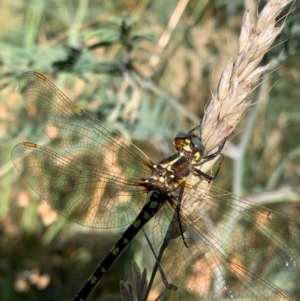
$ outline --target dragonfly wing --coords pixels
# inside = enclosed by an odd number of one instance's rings
[[[85,112],[75,107],[68,97],[61,92],[54,84],[41,74],[34,72],[27,72],[21,76],[19,84],[19,90],[23,97],[27,108],[30,113],[38,122],[44,131],[53,142],[61,148],[73,156],[78,158],[82,161],[87,157],[87,165],[90,157],[103,157],[108,158],[107,165],[117,165],[122,166],[125,174],[131,174],[133,169],[138,178],[145,178],[153,164],[145,154],[135,146],[119,134],[97,119]],[[100,158],[99,169],[104,161]]]
[[[111,165],[109,169],[96,162],[90,161],[88,166],[85,161],[72,156],[62,156],[48,149],[30,142],[27,142],[16,145],[12,152],[12,159],[21,176],[29,185],[34,190],[49,203],[52,208],[67,218],[80,224],[86,226],[100,228],[109,228],[122,226],[132,222],[136,215],[136,211],[140,210],[139,205],[145,198],[145,192],[136,179],[134,173],[124,175],[123,170],[115,166]],[[96,156],[93,161],[98,161]]]
[[[280,214],[260,206],[256,206],[248,201],[216,189],[209,192],[206,189],[186,190],[184,197],[198,205],[191,210],[191,205],[183,205],[180,220],[184,234],[184,243],[178,226],[173,226],[173,233],[162,258],[162,263],[164,270],[177,285],[202,300],[279,300],[290,301],[299,299],[300,290],[297,284],[300,276],[300,223],[291,217]],[[164,208],[155,219],[153,235],[155,247],[159,250],[163,244],[165,235],[170,224],[179,224],[175,215],[175,222],[170,222],[174,210]]]

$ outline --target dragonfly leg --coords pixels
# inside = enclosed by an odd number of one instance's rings
[[[221,158],[219,165],[214,175],[210,175],[206,173],[195,167],[194,170],[195,173],[200,176],[204,177],[209,183],[213,181],[217,176],[218,174],[224,158],[223,154],[221,154],[221,152],[223,149],[225,145],[227,138],[225,138],[220,144],[217,150],[213,153],[203,157],[201,161],[201,165],[208,161],[209,161],[218,156],[222,157]]]

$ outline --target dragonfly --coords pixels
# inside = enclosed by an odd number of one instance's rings
[[[63,155],[32,142],[19,143],[12,151],[12,159],[16,168],[24,180],[59,213],[67,218],[84,226],[104,229],[124,226],[130,224],[119,240],[75,297],[75,301],[86,300],[92,290],[139,231],[149,220],[153,220],[153,243],[164,271],[170,280],[197,299],[210,301],[217,300],[274,300],[297,301],[300,296],[300,289],[297,283],[300,275],[300,222],[289,216],[282,215],[268,208],[257,206],[248,201],[218,189],[211,187],[211,183],[219,172],[220,164],[214,176],[201,171],[203,164],[220,156],[225,143],[221,143],[214,152],[207,154],[197,127],[185,134],[179,134],[172,140],[176,152],[155,164],[137,147],[122,136],[94,117],[78,108],[49,80],[42,74],[35,72],[27,72],[20,77],[19,90],[25,101],[28,110],[54,144],[62,150]],[[277,276],[288,278],[289,286],[281,284]],[[205,179],[195,183],[194,178]]]

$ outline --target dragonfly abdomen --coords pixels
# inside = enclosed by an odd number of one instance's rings
[[[114,262],[118,257],[125,249],[135,236],[140,230],[156,213],[159,209],[163,201],[163,195],[158,192],[159,191],[154,191],[150,197],[149,202],[146,203],[139,214],[135,220],[127,229],[112,249],[105,258],[99,265],[95,271],[86,283],[73,300],[74,301],[85,301],[91,291],[94,287],[101,279],[110,268]]]

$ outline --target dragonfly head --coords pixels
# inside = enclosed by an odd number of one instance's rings
[[[189,133],[188,134],[180,133],[174,138],[173,142],[174,148],[188,158],[191,164],[195,164],[199,162],[202,156],[205,151],[205,148],[203,144],[200,139],[196,135]]]

